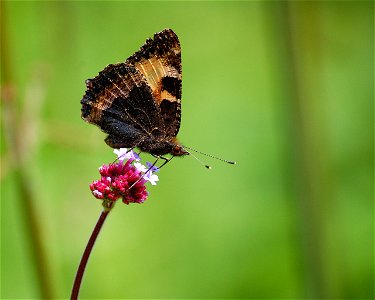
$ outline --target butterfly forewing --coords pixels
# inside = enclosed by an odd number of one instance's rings
[[[155,34],[153,39],[147,39],[144,45],[135,53],[127,59],[127,63],[133,64],[142,74],[150,86],[153,94],[161,110],[161,116],[165,125],[165,136],[176,136],[179,130],[181,118],[181,103],[182,81],[181,50],[179,41],[177,35],[170,29],[166,29],[161,32]]]

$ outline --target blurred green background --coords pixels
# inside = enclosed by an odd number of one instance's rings
[[[79,261],[92,229],[101,211],[101,203],[91,195],[88,185],[100,176],[96,168],[116,157],[103,141],[105,135],[97,128],[82,121],[80,117],[80,101],[85,90],[84,80],[93,77],[108,64],[123,61],[140,47],[147,38],[167,27],[172,28],[179,36],[182,48],[183,71],[182,122],[179,138],[182,143],[205,152],[238,162],[233,166],[201,157],[214,168],[209,172],[190,157],[175,159],[161,170],[159,186],[148,188],[151,193],[145,204],[128,206],[118,203],[106,222],[89,261],[80,294],[82,298],[358,298],[373,298],[374,268],[373,151],[374,9],[372,1],[252,2],[15,2],[1,1],[1,80],[2,84],[1,191],[1,298],[68,298]]]

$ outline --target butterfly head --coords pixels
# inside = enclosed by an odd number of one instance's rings
[[[174,156],[178,156],[189,155],[190,153],[183,148],[183,146],[177,143],[175,145],[174,143],[172,150],[171,149],[171,154]]]

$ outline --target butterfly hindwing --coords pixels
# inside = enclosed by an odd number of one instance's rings
[[[93,79],[85,81],[88,88],[82,100],[82,116],[85,120],[98,126],[105,132],[112,136],[109,140],[117,140],[117,146],[122,139],[127,147],[135,146],[142,136],[151,134],[154,127],[162,126],[160,119],[160,110],[153,97],[151,89],[143,77],[135,67],[124,63],[121,63],[108,66]]]

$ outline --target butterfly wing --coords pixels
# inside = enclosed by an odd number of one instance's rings
[[[153,129],[163,126],[160,115],[160,109],[153,96],[151,88],[142,75],[134,66],[124,63],[109,65],[94,78],[86,81],[87,89],[85,94],[81,101],[82,107],[81,112],[83,120],[96,125],[109,135],[106,139],[106,143],[113,148],[119,148],[124,147],[128,148],[135,147],[152,133]]]
[[[139,50],[126,60],[126,63],[134,66],[144,77],[151,89],[154,98],[159,107],[164,127],[164,137],[175,137],[179,130],[181,119],[181,96],[182,84],[181,61],[181,50],[179,41],[177,35],[170,29],[164,29],[163,31],[154,34],[153,39],[149,38]]]

